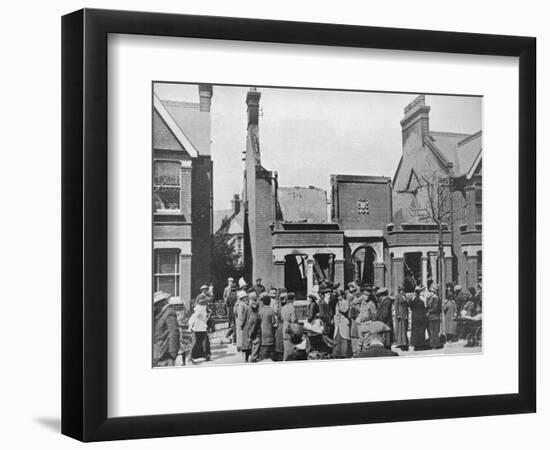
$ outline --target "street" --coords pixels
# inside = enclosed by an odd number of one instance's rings
[[[203,359],[196,360],[194,365],[198,366],[203,365],[216,365],[239,364],[244,362],[243,355],[237,351],[236,346],[229,341],[229,339],[216,336],[211,340],[211,349],[212,353],[211,360],[207,362]],[[391,348],[402,357],[422,357],[436,355],[455,355],[481,353],[483,348],[479,346],[471,347],[464,347],[465,341],[446,343],[443,348],[430,350],[416,351],[411,350],[407,351],[403,351],[396,347]],[[176,366],[182,366],[181,354],[176,361]],[[271,360],[261,361],[262,364],[269,363],[274,363]]]

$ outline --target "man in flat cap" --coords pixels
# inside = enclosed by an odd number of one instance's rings
[[[428,293],[426,306],[427,306],[428,331],[429,339],[429,347],[436,349],[442,348],[440,332],[441,317],[442,307],[442,303],[437,293],[439,288],[438,283],[433,283]]]
[[[426,342],[426,331],[427,325],[426,308],[425,304],[420,295],[421,295],[423,288],[421,287],[415,287],[414,297],[409,302],[409,306],[411,310],[411,344],[414,348],[415,351],[427,349]]]
[[[395,301],[395,343],[402,351],[408,351],[409,347],[409,342],[407,334],[408,328],[408,321],[409,311],[407,299],[404,290],[404,286],[400,285],[398,288],[398,292]]]
[[[392,312],[394,299],[388,295],[388,289],[385,287],[380,287],[377,293],[379,300],[379,304],[377,310],[377,320],[388,326],[388,330],[383,333],[386,348],[391,349],[391,345],[394,341],[393,324],[393,319]]]
[[[256,283],[253,287],[254,291],[258,297],[264,292],[266,292],[266,288],[265,287],[262,283],[262,278],[258,278],[256,279]]]
[[[168,301],[171,294],[161,291],[156,291],[153,296],[153,315],[154,319],[153,338],[153,365],[159,367],[174,366],[180,347],[180,335],[175,311]]]
[[[295,310],[293,303],[296,295],[292,292],[288,292],[286,296],[286,304],[282,307],[281,312],[281,316],[283,323],[283,361],[287,361],[293,347],[293,343],[291,342],[291,338],[290,325],[298,322]]]
[[[239,290],[237,293],[237,300],[234,307],[235,326],[236,332],[236,347],[238,352],[242,352],[243,342],[243,328],[247,318],[248,306],[248,294],[243,290]]]

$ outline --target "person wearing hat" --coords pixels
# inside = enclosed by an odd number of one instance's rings
[[[231,342],[234,343],[236,342],[236,327],[235,320],[234,307],[237,301],[237,289],[234,283],[232,283],[229,294],[225,299],[225,304],[227,312],[228,322],[228,330],[226,334],[226,338],[231,338]]]
[[[261,322],[259,314],[259,301],[254,291],[248,294],[249,303],[248,301],[248,309],[243,329],[242,345],[241,348],[245,362],[257,362],[259,359],[261,332]]]
[[[395,345],[404,351],[408,351],[409,347],[409,342],[407,334],[409,322],[409,309],[407,299],[404,290],[404,286],[400,285],[398,288],[398,292],[395,299]]]
[[[391,345],[394,341],[393,322],[392,311],[393,307],[394,299],[388,295],[388,290],[385,286],[378,289],[377,294],[379,298],[379,304],[377,310],[377,320],[387,325],[388,329],[383,335],[385,340],[385,344],[386,348],[391,349]]]
[[[359,316],[357,320],[359,324],[376,320],[377,308],[377,302],[375,301],[375,297],[372,293],[372,285],[367,285],[361,288],[363,292],[360,298],[360,311]]]
[[[307,320],[309,323],[313,323],[319,316],[319,304],[318,306],[319,295],[315,293],[313,293],[308,295],[309,302],[308,306],[307,315]]]
[[[191,309],[193,310],[195,305],[199,303],[203,305],[208,304],[209,300],[208,294],[207,294],[209,289],[208,285],[204,284],[200,286],[200,292],[193,303],[191,305]]]
[[[441,310],[442,312],[441,302],[437,293],[439,288],[438,283],[433,283],[429,290],[426,302],[428,325],[429,346],[434,349],[442,348],[440,328],[441,324]]]
[[[248,294],[243,290],[238,290],[237,293],[237,300],[234,307],[235,324],[236,332],[236,347],[238,352],[242,351],[243,341],[243,328],[246,321],[246,317],[248,312]]]
[[[278,293],[276,288],[272,287],[268,291],[267,295],[269,296],[270,300],[269,306],[273,309],[274,312],[276,312],[279,302]]]
[[[176,314],[174,309],[168,302],[171,294],[161,291],[156,291],[153,296],[153,315],[154,319],[153,332],[153,366],[159,367],[174,366],[180,347],[180,334]]]
[[[208,334],[208,324],[209,314],[207,309],[208,299],[201,298],[194,307],[194,311],[188,322],[189,329],[193,332],[192,347],[189,361],[194,364],[196,359],[201,358],[205,358],[206,361],[209,361],[211,356],[210,345]]]
[[[274,360],[275,335],[275,331],[278,323],[276,314],[270,305],[271,305],[272,298],[271,295],[272,288],[269,293],[263,293],[260,297],[261,303],[259,313],[261,325],[260,346],[261,344],[260,351],[259,360],[265,360],[269,359]]]
[[[227,303],[227,298],[228,298],[232,288],[234,285],[234,280],[232,277],[228,277],[230,278],[227,278],[227,284],[223,292],[223,300],[226,305]]]
[[[377,319],[377,304],[374,299],[376,298],[372,293],[372,285],[364,285],[362,288],[363,293],[360,298],[359,316],[355,319],[358,325],[357,332],[358,330],[358,337],[357,348],[354,353],[361,350],[361,346],[364,339],[364,332],[365,326],[373,321]]]
[[[273,357],[274,361],[282,361],[284,353],[283,325],[283,320],[281,314],[282,309],[286,302],[287,291],[285,288],[281,288],[278,293],[276,300],[271,302],[271,306],[275,313],[277,320],[277,325],[275,331],[275,338],[274,353]]]
[[[243,277],[240,277],[238,281],[238,286],[240,290],[242,290],[246,291],[247,285],[247,283]]]
[[[359,344],[359,336],[357,319],[359,315],[360,311],[360,306],[362,302],[363,298],[363,293],[359,291],[356,283],[352,282],[348,284],[348,293],[346,299],[348,300],[350,307],[349,311],[350,329],[350,335],[352,351],[354,353],[358,350]]]
[[[408,303],[411,310],[411,339],[410,344],[414,347],[414,351],[423,350],[427,349],[426,340],[426,329],[427,325],[426,308],[425,304],[421,297],[422,289],[421,287],[416,287],[413,298]]]
[[[293,303],[296,295],[292,292],[288,292],[286,296],[286,303],[281,309],[281,318],[283,322],[282,330],[283,332],[283,361],[286,361],[288,357],[293,346],[290,340],[291,338],[290,325],[298,322],[295,310]]]
[[[318,303],[319,317],[323,323],[325,331],[325,334],[329,334],[332,335],[332,331],[333,315],[332,310],[330,306],[331,290],[329,289],[324,289],[321,294]]]
[[[262,285],[262,278],[258,278],[256,279],[256,283],[253,287],[254,291],[258,297],[264,292],[266,292],[266,289],[264,285]]]
[[[336,345],[333,352],[334,358],[348,358],[352,356],[352,351],[350,329],[351,322],[349,317],[350,307],[349,301],[345,297],[345,293],[341,288],[336,291],[338,297],[338,301],[335,309],[334,322],[334,338],[336,342]]]
[[[444,327],[442,331],[444,332],[446,342],[455,342],[457,339],[457,324],[456,320],[457,316],[457,307],[456,302],[454,298],[454,292],[451,290],[447,290],[447,294],[444,302],[442,306],[443,312],[443,321]]]
[[[377,357],[394,356],[398,356],[398,353],[392,351],[385,346],[385,341],[384,334],[388,333],[390,330],[388,326],[382,322],[378,321],[373,321],[366,328],[361,345],[361,350],[352,357],[356,358]]]
[[[289,337],[288,342],[289,347],[287,350],[287,355],[285,361],[307,360],[309,349],[310,351],[308,339],[304,335],[304,331],[302,326],[298,323],[293,323],[289,325],[288,330]]]

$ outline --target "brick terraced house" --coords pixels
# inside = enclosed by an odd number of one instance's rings
[[[153,130],[152,134],[153,168],[153,291],[162,290],[172,294],[171,302],[189,305],[192,296],[196,296],[200,286],[210,279],[212,235],[212,177],[210,108],[212,96],[212,85],[199,85],[197,95],[198,103],[163,100],[153,93]]]

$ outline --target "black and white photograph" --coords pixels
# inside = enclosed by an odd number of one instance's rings
[[[142,201],[152,203],[152,365],[156,368],[246,364],[379,357],[457,356],[483,353],[482,257],[483,177],[483,96],[371,91],[228,85],[155,80],[152,84],[151,198]]]

